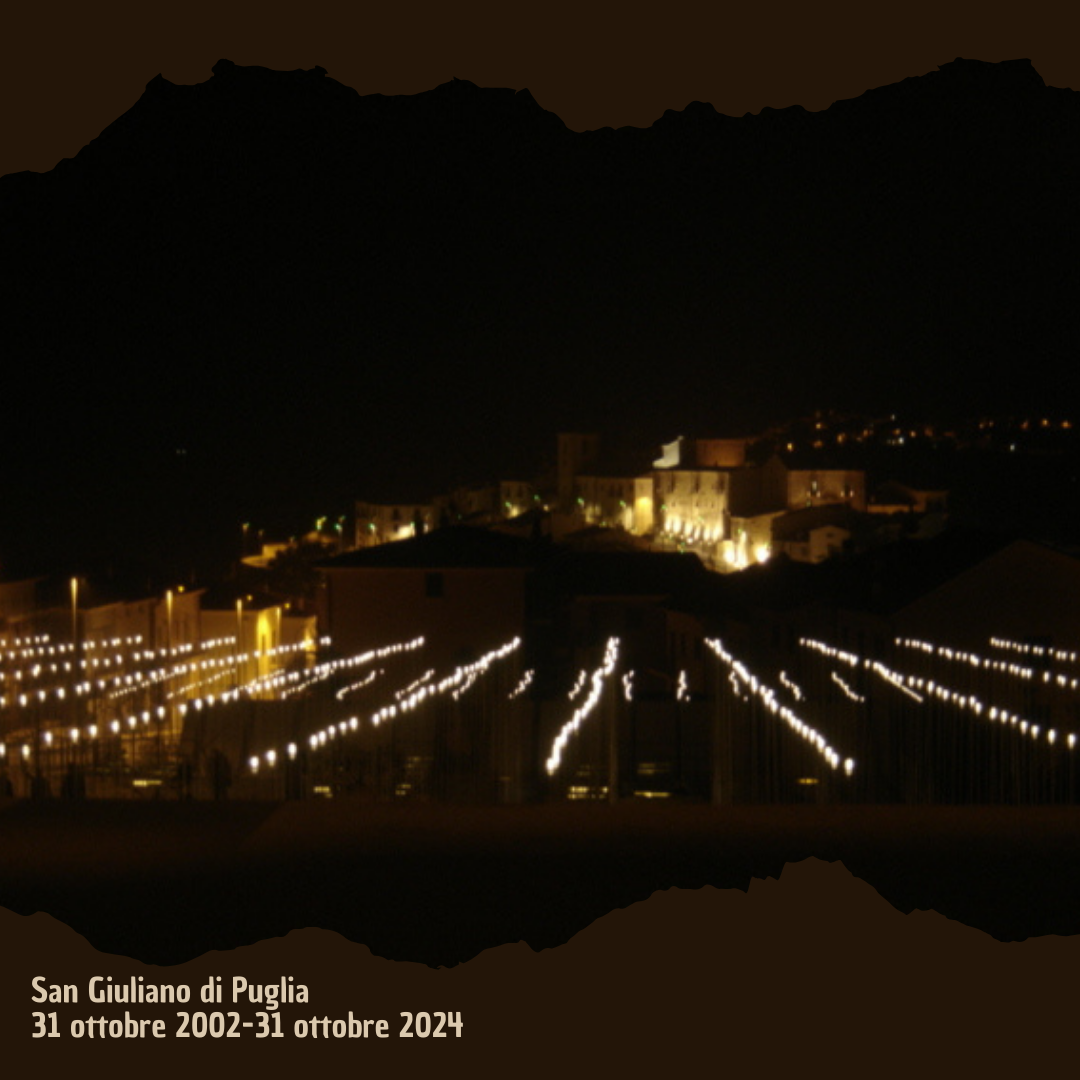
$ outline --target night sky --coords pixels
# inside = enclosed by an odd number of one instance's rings
[[[346,5],[235,12],[197,5],[158,13],[135,7],[20,13],[4,44],[0,174],[49,170],[133,111],[53,180],[10,175],[0,187],[5,350],[19,370],[4,399],[9,445],[0,573],[96,565],[130,552],[169,574],[234,549],[243,520],[279,536],[299,531],[317,515],[347,513],[354,498],[418,502],[457,482],[529,477],[552,454],[556,430],[596,430],[649,458],[659,442],[677,435],[737,435],[815,408],[912,409],[931,418],[1005,407],[1060,410],[1078,334],[1071,238],[1079,227],[1065,178],[1076,174],[1074,110],[1018,67],[984,93],[978,72],[946,77],[912,113],[903,94],[833,115],[824,128],[809,114],[769,113],[725,126],[707,109],[663,116],[699,100],[729,117],[797,105],[811,111],[934,70],[960,56],[994,63],[1026,57],[1048,86],[1080,86],[1066,25],[1047,7],[908,6],[871,17],[857,4],[814,11],[795,4],[737,13],[680,6],[597,15],[568,5],[509,15],[498,5],[362,13]],[[315,68],[363,95],[424,95],[416,109],[338,92],[322,129],[295,79],[276,99],[250,83],[258,117],[210,71],[220,59],[282,71]],[[533,99],[475,94],[470,85],[530,90]],[[571,137],[609,125],[649,127],[655,130]],[[1014,96],[1035,93],[1032,115],[1012,108]],[[958,124],[973,149],[955,152]]]

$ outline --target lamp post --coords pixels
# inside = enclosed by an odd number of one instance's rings
[[[237,659],[236,680],[236,685],[238,689],[242,682],[242,659],[243,601],[242,597],[237,599],[236,604],[237,619],[236,638],[236,655]]]
[[[78,576],[73,576],[70,580],[72,615],[72,651],[76,683],[78,679]],[[71,696],[70,715],[72,725],[77,726],[79,714],[77,695],[73,692]]]
[[[78,577],[72,577],[70,581],[72,620],[72,638],[73,652],[77,659],[78,631]]]

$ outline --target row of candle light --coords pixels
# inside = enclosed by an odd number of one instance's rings
[[[706,639],[705,644],[727,667],[736,684],[747,690],[759,699],[770,712],[784,721],[790,729],[812,745],[834,770],[842,765],[846,776],[851,776],[855,768],[854,758],[845,758],[829,743],[824,734],[805,721],[787,706],[779,702],[773,689],[750,672],[746,665],[727,650],[720,639]]]
[[[278,659],[291,653],[312,651],[315,644],[307,640],[228,656],[207,658],[147,672],[139,672],[115,677],[112,685],[124,687],[109,694],[110,700],[114,700],[147,690],[154,685],[188,675],[199,674],[198,678],[168,696],[175,697],[191,692],[209,683],[233,675],[237,667],[250,661],[273,658]],[[259,676],[239,688],[249,694],[262,689],[261,680],[275,676],[277,671],[269,675]],[[198,673],[218,669],[216,674],[206,677]]]
[[[779,680],[791,693],[795,699],[800,702],[805,699],[805,695],[801,688],[787,675],[786,671],[779,672]]]
[[[1036,679],[1040,674],[1036,669],[1012,662],[986,658],[973,653],[916,639],[897,637],[894,642],[899,646],[914,649],[952,661],[967,664],[972,667],[1001,672],[1014,677],[1030,681]],[[1080,689],[1080,679],[1044,669],[1040,675],[1044,684],[1053,683],[1061,688],[1075,690]],[[1061,654],[1067,656],[1072,654]]]
[[[9,705],[24,707],[37,703],[45,703],[51,698],[63,702],[71,692],[78,697],[86,696],[94,691],[109,692],[109,698],[114,701],[148,689],[154,685],[187,675],[216,668],[231,670],[238,663],[253,658],[278,656],[291,652],[310,649],[310,643],[302,642],[235,656],[203,658],[165,668],[119,674],[109,679],[85,680],[72,686],[53,686],[40,688],[9,696],[0,696],[0,708]]]
[[[907,696],[921,703],[924,699],[905,685],[904,677],[886,666],[883,662],[869,658],[863,659],[855,654],[835,647],[816,639],[800,638],[799,645],[841,662],[853,668],[864,667],[871,671]]]
[[[361,680],[347,685],[338,689],[335,694],[336,699],[340,701],[350,694],[369,685],[378,678],[385,674],[385,669],[380,668],[371,672]]]
[[[411,640],[320,663],[311,669],[295,672],[272,672],[258,678],[258,690],[280,690],[276,699],[284,700],[296,694],[310,690],[312,686],[357,666],[363,666],[371,662],[414,651],[423,647],[425,643],[424,637],[420,636]]]
[[[832,681],[837,685],[848,699],[857,703],[865,703],[867,699],[862,695],[856,692],[836,671],[830,672]]]
[[[853,654],[843,652],[814,639],[799,639],[801,645],[856,666],[862,665],[878,674],[920,703],[925,703],[925,695],[958,707],[988,721],[1006,724],[1017,729],[1019,733],[1037,739],[1043,733],[1048,744],[1053,745],[1057,742],[1057,729],[1043,730],[1042,726],[1004,708],[987,704],[974,694],[967,694],[928,678],[894,672],[878,661],[869,659],[861,660]],[[1065,741],[1070,750],[1076,745],[1076,735],[1070,733]]]
[[[1004,650],[1018,652],[1025,655],[1048,656],[1060,662],[1077,663],[1079,654],[1075,651],[1061,650],[1019,642],[998,637],[990,637],[989,642],[992,647]]]
[[[535,669],[529,669],[523,675],[514,689],[508,696],[508,700],[513,700],[525,693],[532,684],[535,676]]]
[[[370,722],[375,726],[415,709],[426,700],[453,691],[474,678],[486,673],[496,663],[516,651],[521,646],[521,638],[517,638],[487,653],[474,663],[459,668],[435,685],[426,681],[401,700],[385,706],[370,716]],[[356,715],[332,723],[307,737],[310,750],[316,751],[339,737],[360,730],[360,718]],[[251,756],[248,763],[253,774],[258,772],[263,761],[272,768],[279,756],[275,747],[264,752],[262,756]],[[295,743],[289,743],[284,753],[291,759],[296,758],[297,748]]]
[[[570,738],[598,705],[607,678],[614,672],[617,664],[620,644],[619,638],[611,637],[606,644],[604,659],[600,666],[594,670],[590,680],[591,686],[588,694],[583,702],[563,725],[554,739],[551,752],[545,763],[548,774],[553,775],[558,769],[562,760],[562,753]]]

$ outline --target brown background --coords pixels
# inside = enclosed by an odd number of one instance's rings
[[[1008,945],[934,914],[902,915],[839,865],[810,861],[787,867],[781,880],[755,883],[749,892],[668,892],[602,919],[560,948],[537,954],[520,943],[491,951],[456,969],[440,971],[386,961],[328,931],[312,930],[161,971],[100,953],[49,915],[22,917],[0,908],[0,1036],[5,1070],[75,1076],[149,1066],[159,1075],[226,1075],[242,1064],[266,1076],[303,1075],[308,1069],[395,1066],[405,1074],[491,1075],[496,1068],[520,1075],[779,1073],[854,1075],[1014,1075],[1072,1064],[1076,939],[1036,939]],[[666,110],[702,98],[730,115],[799,103],[812,111],[875,86],[924,73],[959,55],[991,61],[1028,56],[1049,85],[1080,87],[1073,17],[1059,4],[860,3],[837,4],[659,5],[368,5],[335,3],[27,5],[5,11],[0,43],[0,172],[50,169],[131,106],[157,72],[178,84],[204,81],[217,58],[284,69],[316,66],[362,93],[416,93],[456,76],[484,85],[524,87],[574,129],[649,124]],[[310,1009],[284,1013],[287,1023],[305,1014],[396,1016],[401,1009],[461,1010],[464,1039],[383,1041],[213,1040],[31,1040],[31,1000],[31,977],[85,985],[97,973],[200,985],[209,974],[296,978],[312,987]],[[63,1021],[92,1012],[85,1004],[57,1007]]]
[[[324,67],[330,76],[362,93],[413,94],[456,77],[487,86],[528,87],[541,106],[556,113],[574,130],[623,125],[648,126],[664,112],[699,98],[730,115],[798,104],[815,111],[876,86],[923,74],[958,56],[991,61],[1027,57],[1049,85],[1080,88],[1080,56],[1075,49],[1076,5],[1038,0],[1020,5],[999,0],[983,3],[928,0],[868,4],[861,0],[728,4],[681,0],[663,4],[567,2],[510,6],[500,0],[377,5],[323,0],[301,5],[273,0],[263,4],[198,1],[149,5],[141,2],[82,4],[61,0],[49,5],[6,5],[0,39],[0,172],[51,169],[61,157],[71,156],[138,99],[146,83],[159,73],[175,83],[205,82],[218,58],[281,69]]]
[[[331,932],[309,929],[228,953],[212,953],[175,968],[155,968],[96,952],[84,939],[46,914],[22,917],[0,908],[0,941],[5,961],[0,996],[5,1061],[47,1075],[100,1075],[104,1068],[171,1076],[234,1074],[241,1068],[269,1077],[313,1074],[324,1068],[457,1076],[759,1075],[912,1076],[1026,1075],[1072,1059],[1075,1005],[1071,973],[1080,957],[1080,940],[1049,938],[1006,944],[930,911],[903,915],[839,864],[812,859],[786,866],[779,880],[753,881],[748,890],[667,891],[600,919],[561,947],[536,953],[522,943],[504,945],[451,970],[387,961]],[[251,1028],[238,1039],[175,1039],[175,1007],[88,1005],[85,987],[93,974],[187,984],[193,988],[187,1011],[235,1008],[200,1004],[197,991],[213,974],[270,983],[287,974],[310,988],[311,1002],[282,1009],[284,1038],[257,1040]],[[395,1034],[401,1010],[461,1011],[462,1038],[315,1041],[291,1035],[294,1020],[320,1016],[386,1018]],[[167,1018],[167,1039],[73,1040],[67,1032],[71,1018],[96,1015],[122,1019],[126,1007],[133,1016]],[[79,986],[80,1005],[36,1005],[30,1002],[34,975]],[[57,1010],[62,1037],[32,1039],[34,1009]],[[257,1006],[238,1004],[235,1009],[254,1021]]]

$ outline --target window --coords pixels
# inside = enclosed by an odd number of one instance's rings
[[[425,596],[429,598],[442,598],[444,595],[444,576],[442,572],[428,572],[425,576]]]

